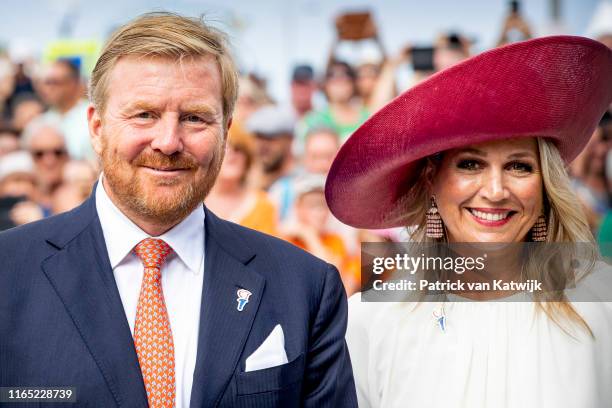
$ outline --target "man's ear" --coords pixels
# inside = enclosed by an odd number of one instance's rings
[[[233,119],[233,117],[230,117],[228,121],[227,126],[226,133],[229,132],[230,129],[232,125]]]
[[[226,142],[228,137],[229,131],[232,125],[233,117],[229,117],[229,118],[227,121],[227,125],[224,131],[223,137],[223,141],[224,143]]]
[[[88,125],[92,146],[95,152],[101,157],[103,144],[102,139],[102,120],[100,112],[96,109],[94,105],[90,104],[87,111],[87,115]]]

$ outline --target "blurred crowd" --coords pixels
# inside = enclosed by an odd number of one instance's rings
[[[377,33],[372,16],[368,13],[348,13],[336,18],[337,40],[332,46],[326,67],[318,72],[307,64],[295,66],[291,71],[289,103],[279,105],[267,92],[265,79],[245,72],[240,79],[240,90],[223,164],[217,181],[205,203],[217,215],[243,225],[284,239],[335,265],[339,269],[348,294],[357,290],[360,282],[360,243],[366,241],[398,241],[408,236],[400,229],[377,231],[359,230],[346,226],[332,216],[326,204],[324,193],[325,179],[336,153],[354,130],[374,112],[404,90],[398,86],[398,71],[409,65],[413,77],[410,86],[471,56],[472,41],[456,31],[443,33],[428,47],[412,47],[408,45],[396,55],[387,55]],[[99,175],[99,166],[89,141],[86,92],[87,77],[78,58],[62,58],[45,65],[35,60],[13,60],[0,53],[0,230],[27,223],[72,209],[86,199]],[[588,146],[570,168],[574,186],[583,205],[594,234],[602,243],[602,251],[612,251],[612,121],[609,111],[601,121]],[[348,63],[338,58],[336,50],[341,41],[372,41],[380,50],[381,59]],[[497,45],[531,37],[531,30],[516,9],[508,14]],[[612,47],[612,29],[600,34],[597,39]]]

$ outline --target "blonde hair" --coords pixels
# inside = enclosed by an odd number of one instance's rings
[[[219,67],[222,84],[222,89],[224,124],[226,128],[234,108],[238,91],[238,81],[236,69],[225,34],[205,23],[202,18],[190,18],[167,12],[156,12],[145,14],[126,24],[114,32],[104,47],[92,73],[89,89],[89,98],[93,105],[103,113],[106,106],[109,76],[119,58],[127,56],[162,57],[178,60],[187,57],[213,56]]]
[[[598,257],[593,237],[583,210],[573,192],[564,162],[557,148],[552,141],[538,137],[537,140],[543,187],[545,217],[547,225],[547,243],[586,243],[585,247],[581,246],[580,257],[585,263],[580,265],[582,274],[588,274],[593,268]],[[563,281],[566,277],[554,276],[546,267],[551,260],[560,265],[569,265],[576,255],[572,252],[564,251],[565,247],[561,249],[547,249],[540,253],[527,257],[528,261],[523,267],[523,279],[535,279],[541,282],[546,294],[535,297],[535,302],[542,311],[565,331],[571,335],[569,328],[563,324],[563,320],[576,324],[584,329],[592,336],[592,333],[588,325],[569,303],[564,293],[554,288],[567,287],[568,282]],[[437,242],[425,235],[426,214],[430,204],[431,188],[441,157],[431,156],[421,161],[418,176],[404,199],[407,218],[412,225],[418,225],[411,233],[411,240],[418,242]]]

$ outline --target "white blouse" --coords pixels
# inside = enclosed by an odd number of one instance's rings
[[[595,408],[612,407],[612,302],[573,302],[572,306],[588,324],[594,336],[566,320],[561,321],[571,334],[565,332],[531,302],[457,302],[385,303],[361,302],[360,293],[350,297],[347,339],[351,357],[360,407],[457,408]],[[596,269],[580,282],[579,289],[589,291],[589,299],[611,300],[612,267],[598,262]],[[567,291],[568,297],[572,299],[571,291]]]

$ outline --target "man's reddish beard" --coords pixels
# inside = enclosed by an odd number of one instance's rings
[[[121,159],[106,143],[107,138],[103,136],[103,147],[101,159],[104,177],[115,199],[119,201],[118,206],[153,223],[161,225],[176,224],[189,215],[197,206],[202,204],[213,185],[219,172],[225,151],[219,143],[207,169],[203,169],[197,161],[191,156],[181,153],[168,156],[161,153],[144,149],[131,163]],[[188,169],[189,175],[175,178],[160,178],[154,181],[150,175],[144,175],[136,170],[141,166],[156,168]],[[158,194],[151,188],[146,187],[152,184],[163,188],[170,187],[172,191]]]

